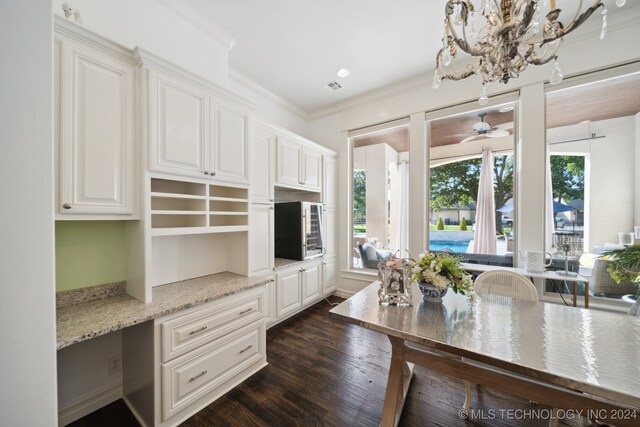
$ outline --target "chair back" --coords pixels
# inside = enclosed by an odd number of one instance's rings
[[[481,296],[486,296],[490,295],[522,300],[533,301],[538,301],[538,294],[535,287],[528,278],[515,272],[504,270],[492,270],[481,273],[476,279],[474,283],[474,289],[477,294]]]

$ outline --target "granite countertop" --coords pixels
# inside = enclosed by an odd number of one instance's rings
[[[152,292],[152,303],[145,304],[123,292],[114,292],[106,293],[105,297],[75,304],[59,305],[57,309],[57,349],[62,349],[70,345],[182,310],[269,283],[274,279],[267,277],[247,277],[232,273],[225,272],[155,287]]]
[[[276,269],[296,264],[305,262],[306,261],[294,260],[287,259],[281,258],[275,258],[274,263],[274,268]]]

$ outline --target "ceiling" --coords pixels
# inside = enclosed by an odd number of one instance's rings
[[[549,93],[547,97],[547,128],[554,128],[578,124],[585,121],[598,121],[613,118],[634,115],[640,112],[640,72],[630,75]],[[431,147],[445,146],[458,143],[473,131],[473,124],[479,121],[478,113],[486,112],[485,121],[496,127],[513,132],[513,112],[499,112],[501,106],[487,109],[479,109],[475,111],[432,121],[430,127]],[[354,137],[354,147],[358,147],[381,143],[387,143],[398,152],[409,151],[408,125]],[[481,137],[474,141],[482,141]]]
[[[180,0],[205,16],[236,37],[236,44],[229,53],[229,66],[310,114],[371,91],[432,72],[435,65],[435,56],[441,44],[445,0],[261,0]],[[334,91],[322,86],[336,79],[344,88]],[[352,73],[346,78],[336,77],[336,71],[343,67],[348,68]],[[605,0],[610,12],[617,11],[613,0]],[[577,4],[579,0],[563,0],[563,8],[569,11],[568,3]]]

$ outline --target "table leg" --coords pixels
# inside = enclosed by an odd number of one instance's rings
[[[405,400],[413,373],[414,364],[406,362],[404,352],[404,341],[399,338],[389,336],[392,346],[392,355],[385,397],[380,427],[393,427],[397,426],[400,418]]]
[[[577,282],[573,282],[573,307],[577,307]]]
[[[589,307],[589,282],[584,282],[584,307],[588,309]]]

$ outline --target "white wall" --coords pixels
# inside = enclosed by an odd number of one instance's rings
[[[350,156],[345,132],[398,118],[410,116],[416,120],[415,131],[410,135],[411,147],[410,155],[414,158],[427,159],[428,153],[423,152],[425,136],[417,122],[423,113],[474,100],[480,95],[480,80],[474,77],[458,82],[447,81],[435,92],[431,87],[432,70],[425,70],[425,77],[400,84],[336,106],[334,113],[313,119],[310,125],[311,138],[336,148],[339,153],[342,183],[339,194],[341,204],[339,208],[340,228],[340,266],[343,271],[341,289],[346,295],[361,288],[371,277],[347,271],[350,234],[348,225]],[[552,71],[553,64],[538,67],[531,67],[507,85],[495,84],[489,87],[489,96],[520,89],[520,164],[517,174],[518,191],[523,197],[516,201],[520,218],[517,242],[520,250],[542,250],[544,246],[544,179],[545,139],[544,85]],[[600,21],[593,19],[567,38],[559,52],[560,64],[566,77],[638,60],[639,56],[633,44],[640,36],[640,7],[627,4],[625,12],[609,16],[609,31],[603,42],[598,39]],[[412,160],[410,176],[411,199],[410,208],[410,237],[420,238],[428,233],[422,223],[428,213],[419,211],[427,208],[420,199],[428,182],[420,162]],[[420,242],[410,243],[412,253],[420,250]]]
[[[227,62],[228,52],[233,43],[233,38],[218,27],[197,15],[192,15],[190,10],[177,2],[168,0],[53,0],[54,13],[64,17],[61,5],[66,2],[79,11],[84,22],[82,26],[93,32],[130,49],[140,47],[193,73],[223,87],[227,87]]]
[[[57,367],[58,381],[58,404],[60,411],[60,425],[65,425],[78,419],[122,397],[122,371],[109,374],[109,358],[122,355],[122,334],[120,330],[103,336],[79,343],[58,351]]]
[[[0,213],[0,332],[0,377],[2,381],[0,392],[0,423],[7,426],[55,426],[57,418],[56,407],[56,357],[54,261],[53,180],[53,95],[52,56],[53,42],[51,4],[50,0],[23,0],[3,3],[0,25],[0,55],[3,59],[0,71],[0,140],[3,144],[0,159],[0,196],[3,201]]]

